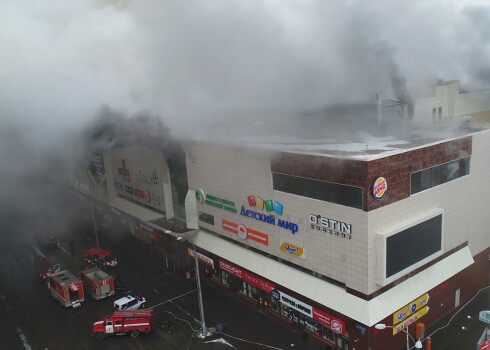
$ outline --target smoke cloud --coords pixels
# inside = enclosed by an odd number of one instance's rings
[[[81,148],[95,147],[83,141],[92,138],[101,149],[148,139],[146,133],[171,130],[178,137],[195,131],[211,120],[243,121],[257,114],[269,112],[278,115],[322,108],[330,104],[373,100],[377,92],[384,98],[398,99],[410,105],[414,98],[427,94],[430,85],[440,79],[460,79],[463,87],[478,89],[489,87],[490,29],[490,5],[485,1],[440,0],[390,1],[251,0],[167,1],[145,0],[54,0],[50,1],[0,0],[0,116],[2,124],[0,146],[2,185],[0,189],[5,208],[22,208],[28,201],[34,209],[47,207],[40,199],[56,190],[57,177],[65,172],[59,165],[76,156]],[[48,180],[52,187],[43,184],[40,179]],[[113,115],[132,116],[120,118]]]

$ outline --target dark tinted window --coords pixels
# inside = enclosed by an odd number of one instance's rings
[[[442,239],[442,214],[411,227],[387,238],[386,247],[386,276],[387,278],[399,272],[425,258],[437,252],[442,249],[441,245]]]
[[[411,174],[411,195],[431,188],[469,174],[470,157],[460,159],[420,171]]]
[[[275,190],[315,199],[347,206],[362,209],[362,188],[332,183],[316,180],[275,173],[272,173],[273,185],[273,189]]]

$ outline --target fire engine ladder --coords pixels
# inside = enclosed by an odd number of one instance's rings
[[[153,309],[138,309],[136,310],[114,310],[113,315],[116,316],[149,316],[153,315]]]

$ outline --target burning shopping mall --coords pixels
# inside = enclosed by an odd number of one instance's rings
[[[240,300],[286,326],[308,334],[309,338],[335,349],[382,349],[402,347],[406,336],[397,334],[407,328],[413,337],[421,336],[420,331],[426,329],[467,301],[489,282],[490,226],[490,187],[487,182],[490,171],[490,130],[463,130],[449,136],[443,133],[417,134],[407,138],[380,138],[368,141],[298,140],[273,138],[235,138],[234,142],[182,141],[185,152],[185,172],[178,173],[173,169],[164,151],[142,146],[129,146],[106,151],[95,159],[102,164],[104,182],[91,173],[77,185],[78,190],[97,194],[98,204],[163,256],[166,270],[177,277],[184,277],[193,264],[194,252],[184,240],[175,240],[180,235],[192,240],[199,251],[201,274],[215,287],[236,295]],[[380,322],[392,327],[393,331],[377,331],[374,326]],[[187,188],[174,186],[177,178],[186,182]]]

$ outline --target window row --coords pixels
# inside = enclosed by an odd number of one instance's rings
[[[416,172],[411,174],[411,195],[431,188],[440,185],[469,174],[470,156],[439,165]]]

